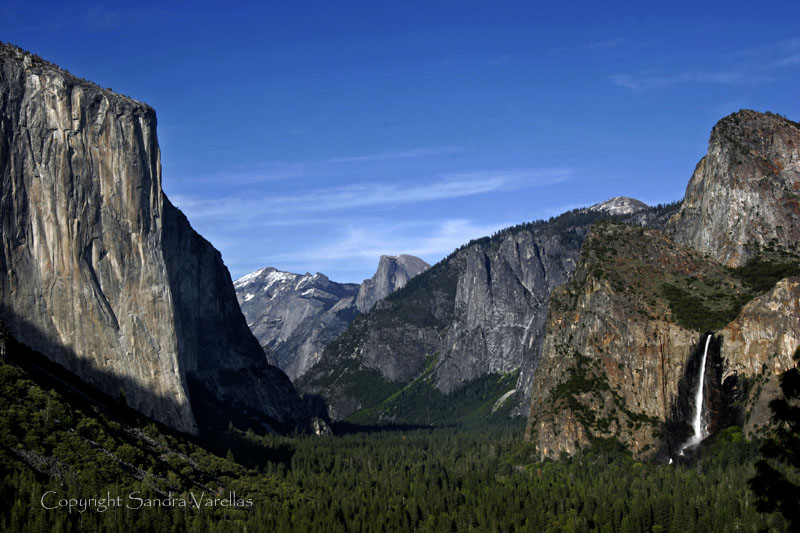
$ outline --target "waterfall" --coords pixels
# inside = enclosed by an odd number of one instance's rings
[[[699,444],[705,436],[702,422],[704,381],[707,355],[710,342],[713,335],[709,334],[706,340],[705,347],[701,362],[699,380],[695,397],[695,412],[692,423],[694,434],[680,448],[680,455],[683,455],[686,448]]]

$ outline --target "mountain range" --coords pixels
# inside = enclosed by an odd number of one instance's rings
[[[238,301],[253,333],[277,365],[294,381],[318,361],[324,347],[345,330],[359,312],[366,312],[379,300],[405,285],[409,280],[430,267],[422,260],[411,255],[385,256],[380,257],[376,274],[359,284],[333,282],[322,273],[301,275],[280,271],[269,266],[244,276],[234,282]]]
[[[549,220],[518,225],[466,244],[378,304],[370,312],[357,317],[348,329],[326,348],[319,362],[296,383],[303,392],[325,397],[331,418],[346,418],[360,410],[359,421],[426,423],[428,416],[409,407],[423,396],[433,403],[446,402],[449,395],[465,387],[476,386],[488,406],[504,395],[511,410],[519,414],[526,412],[531,382],[543,339],[550,291],[568,280],[578,261],[581,244],[594,221],[611,217],[641,226],[664,227],[678,205],[650,207],[629,198],[619,197],[589,208],[577,209]]]
[[[800,344],[799,255],[800,130],[797,124],[776,114],[744,110],[719,120],[712,131],[707,155],[698,163],[682,203],[650,208],[636,200],[620,197],[544,221],[516,226],[465,245],[362,316],[326,348],[319,362],[297,383],[302,391],[325,398],[331,418],[374,423],[448,424],[517,414],[528,415],[526,435],[543,458],[573,453],[599,439],[618,439],[637,454],[671,457],[682,451],[694,431],[689,421],[697,410],[703,438],[736,423],[751,437],[769,425],[767,403],[777,390],[776,376],[791,366],[791,356]],[[709,376],[699,402],[693,399],[701,371]]]
[[[38,353],[102,393],[177,431],[206,436],[229,427],[281,433],[320,431],[308,404],[332,420],[420,425],[482,424],[512,416],[527,417],[526,437],[541,458],[571,454],[599,440],[616,439],[639,456],[678,457],[690,443],[735,423],[754,436],[769,424],[767,405],[800,340],[800,125],[776,114],[743,110],[722,119],[712,129],[707,155],[698,163],[682,202],[652,207],[624,196],[545,220],[521,224],[465,244],[431,267],[413,256],[381,257],[375,277],[360,284],[337,284],[321,274],[297,275],[266,267],[233,283],[218,251],[194,231],[186,218],[163,193],[155,111],[145,104],[101,88],[11,45],[0,44],[0,309],[2,344]]]

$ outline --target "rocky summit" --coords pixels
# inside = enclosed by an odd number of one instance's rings
[[[408,255],[381,256],[376,274],[359,285],[333,282],[322,273],[303,275],[280,271],[270,266],[244,276],[234,283],[239,303],[250,328],[277,366],[286,372],[293,381],[300,377],[319,360],[325,346],[343,332],[359,312],[404,286],[409,280],[430,267],[422,259]]]
[[[551,290],[567,281],[578,260],[581,244],[593,222],[606,218],[620,218],[637,225],[663,227],[677,205],[650,208],[628,215],[612,215],[602,210],[578,209],[555,218],[505,229],[494,236],[472,241],[412,280],[406,286],[375,305],[371,311],[356,318],[347,331],[327,347],[319,362],[298,382],[301,390],[325,397],[333,418],[345,418],[360,410],[369,410],[368,420],[427,423],[428,413],[412,407],[420,396],[431,398],[426,404],[439,411],[443,422],[452,423],[442,402],[450,402],[459,395],[471,394],[483,400],[474,409],[490,411],[501,397],[512,411],[527,413],[527,400],[544,335],[544,327]]]
[[[647,210],[649,206],[643,202],[635,199],[623,196],[618,196],[606,201],[593,205],[587,210],[603,212],[613,215],[628,215]]]
[[[599,439],[617,439],[639,456],[676,457],[684,452],[688,443],[696,443],[730,425],[742,426],[749,437],[769,426],[768,402],[778,390],[777,376],[792,366],[792,356],[800,345],[800,298],[800,259],[797,254],[797,150],[800,134],[797,124],[775,115],[743,110],[721,120],[713,129],[708,153],[697,166],[680,210],[670,221],[665,233],[617,224],[596,224],[583,245],[580,260],[571,281],[553,293],[540,363],[534,375],[526,437],[534,443],[540,457],[556,457],[565,452],[571,454]],[[693,416],[700,433],[688,423]]]
[[[378,268],[372,278],[363,281],[359,289],[356,299],[356,307],[360,313],[367,312],[380,300],[406,285],[410,279],[422,273],[430,267],[426,262],[414,256],[402,254],[398,256],[380,256]]]
[[[728,266],[741,266],[764,249],[778,249],[800,254],[800,125],[775,114],[743,110],[720,120],[711,131],[707,155],[700,160],[689,182],[679,214],[670,224],[668,232],[676,242],[692,246]]]
[[[0,242],[0,313],[11,335],[113,397],[120,397],[137,410],[176,429],[194,433],[213,422],[240,418],[250,427],[277,431],[310,430],[310,415],[285,374],[269,364],[239,310],[231,280],[218,251],[193,230],[181,212],[162,193],[160,153],[156,135],[156,114],[149,106],[77,78],[38,57],[3,43],[0,47]]]

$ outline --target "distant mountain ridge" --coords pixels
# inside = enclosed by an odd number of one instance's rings
[[[628,197],[622,196],[618,196],[604,202],[598,203],[586,209],[593,211],[604,212],[611,215],[631,215],[649,209],[650,206],[638,200]]]
[[[357,312],[354,305],[359,286],[355,284],[341,284],[330,280],[323,274],[293,274],[268,267],[242,277],[234,283],[239,304],[251,330],[261,344],[271,355],[276,365],[285,371],[292,380],[304,374],[317,360],[322,348],[346,328]]]
[[[468,243],[357,318],[346,331],[326,348],[319,362],[297,382],[300,390],[325,397],[332,418],[346,418],[361,410],[370,411],[364,421],[388,421],[410,423],[427,423],[427,414],[413,412],[408,407],[414,396],[427,395],[445,403],[455,393],[473,385],[481,387],[478,396],[483,397],[490,411],[501,396],[510,392],[506,404],[519,415],[527,411],[527,397],[542,341],[550,291],[568,279],[576,264],[583,239],[592,223],[605,218],[619,218],[640,226],[664,227],[677,208],[677,204],[652,208],[626,215],[612,215],[603,210],[577,209],[549,220],[519,225]],[[495,384],[490,394],[486,388],[487,379]]]
[[[345,330],[362,308],[372,307],[376,302],[403,286],[412,278],[429,267],[423,260],[409,255],[381,256],[376,274],[359,284],[334,282],[323,274],[294,274],[267,267],[244,276],[234,282],[238,301],[251,330],[278,367],[285,371],[292,381],[299,378],[318,361],[324,347]]]

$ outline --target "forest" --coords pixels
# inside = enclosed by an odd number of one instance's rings
[[[781,514],[759,514],[748,484],[760,456],[758,443],[746,440],[738,427],[731,427],[708,441],[696,456],[677,465],[636,460],[616,441],[599,441],[579,455],[554,461],[538,461],[531,446],[522,440],[522,424],[512,421],[457,427],[372,427],[348,425],[336,426],[338,436],[262,436],[230,426],[226,435],[231,447],[211,453],[201,441],[172,432],[111,401],[102,402],[48,380],[11,354],[0,366],[0,480],[0,531],[271,531],[387,531],[560,531],[639,532],[732,531],[788,531]],[[117,498],[123,503],[100,510],[96,501],[85,508],[58,505],[59,500]],[[216,505],[194,505],[197,498],[216,499]]]

